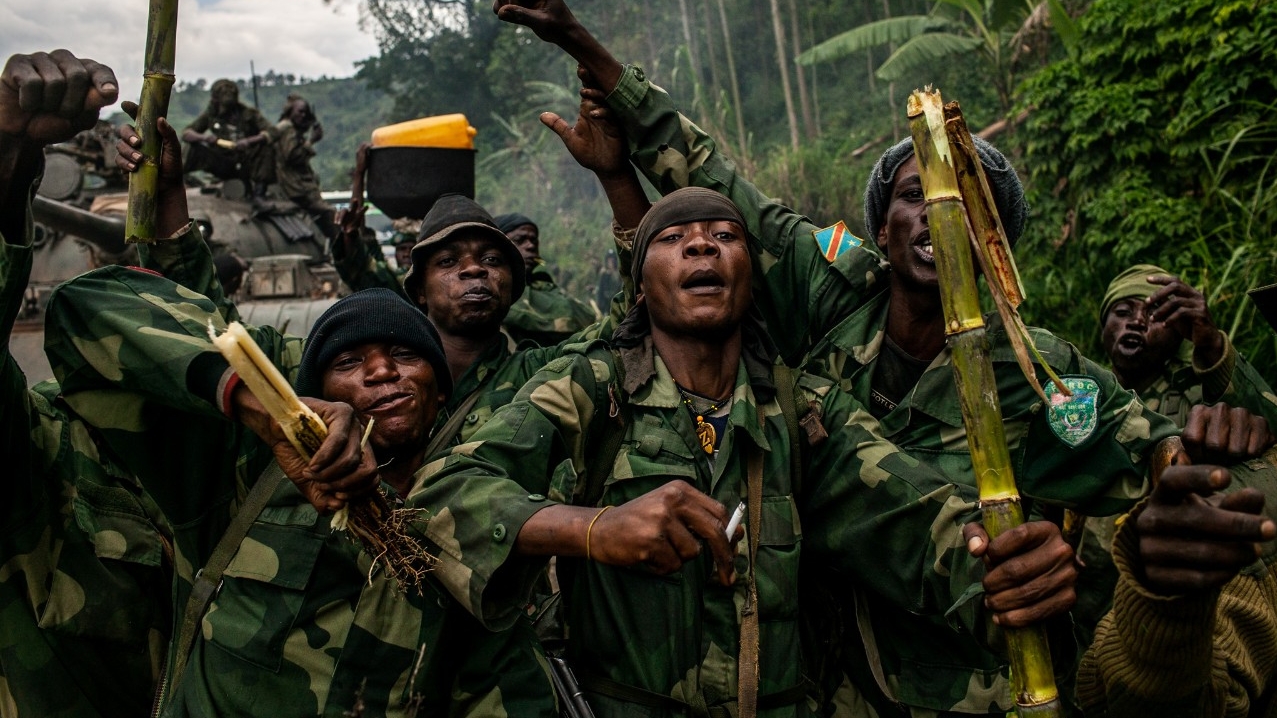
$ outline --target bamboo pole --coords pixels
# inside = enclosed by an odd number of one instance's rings
[[[1024,522],[1022,505],[1014,481],[979,298],[965,206],[955,170],[954,150],[949,143],[940,92],[912,92],[907,109],[927,207],[927,215],[939,277],[948,344],[952,352],[952,365],[978,486],[985,529],[992,538]],[[1011,665],[1011,686],[1020,717],[1058,716],[1061,709],[1045,633],[1039,626],[1005,631]]]
[[[174,79],[178,0],[150,0],[145,58],[144,78],[135,125],[141,140],[140,151],[145,157],[135,173],[130,175],[128,208],[125,231],[126,241],[132,243],[150,243],[156,240],[156,218],[160,154],[162,143],[156,125],[156,118],[167,115]]]
[[[373,557],[368,576],[380,565],[401,588],[413,588],[421,593],[425,574],[435,564],[435,559],[412,535],[408,524],[424,515],[421,509],[392,509],[384,493],[379,489],[355,499],[333,517],[332,528],[336,531],[345,531]],[[283,430],[289,441],[303,457],[309,459],[318,449],[327,435],[327,428],[320,417],[300,401],[291,386],[239,322],[232,322],[219,337],[210,322],[209,333],[214,344],[243,382]],[[362,440],[367,441],[372,428],[370,423]]]

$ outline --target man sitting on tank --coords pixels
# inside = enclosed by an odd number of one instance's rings
[[[266,166],[272,155],[262,150],[271,142],[269,124],[259,111],[239,102],[238,85],[229,79],[219,79],[211,86],[209,106],[195,120],[182,131],[181,139],[187,143],[185,172],[204,171],[221,180],[241,180],[248,195],[256,182],[263,185],[274,169]]]

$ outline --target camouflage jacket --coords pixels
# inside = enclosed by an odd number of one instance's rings
[[[837,225],[822,229],[765,195],[737,173],[734,165],[720,154],[712,138],[677,112],[669,95],[646,80],[641,69],[629,65],[608,101],[629,137],[632,160],[663,193],[691,184],[717,190],[735,201],[762,250],[756,255],[763,277],[754,294],[788,363],[808,358],[808,369],[836,381],[863,403],[870,401],[870,384],[885,325],[887,267],[875,250]],[[1002,341],[993,355],[1019,483],[1024,496],[1099,515],[1126,510],[1143,492],[1145,450],[1175,430],[1117,385],[1111,374],[1085,359],[1070,345],[1039,329],[1033,335],[1055,370],[1094,382],[1093,427],[1070,428],[1064,418],[1056,422],[1066,439],[1054,435],[1041,401],[1028,388]],[[842,654],[862,693],[873,696],[880,712],[915,706],[925,715],[940,710],[998,714],[1010,705],[1004,660],[972,640],[938,628],[935,619],[913,616],[870,592],[858,592],[856,611],[845,610],[848,634]],[[946,351],[936,358],[907,400],[882,419],[881,432],[905,451],[960,483],[974,485],[969,453]],[[1071,442],[1080,437],[1085,456],[1081,463]],[[1080,467],[1083,473],[1068,482],[1058,478]]]
[[[500,407],[510,402],[516,391],[542,367],[561,353],[563,347],[573,343],[611,336],[615,327],[624,317],[632,300],[633,290],[627,286],[627,291],[619,294],[614,299],[607,316],[584,327],[560,343],[546,347],[517,346],[513,338],[506,335],[508,341],[495,344],[454,381],[454,390],[436,422],[436,429],[442,427],[474,391],[481,391],[478,400],[468,412],[457,436],[452,440],[453,444],[464,442]],[[380,254],[374,257],[366,243],[360,243],[349,253],[341,242],[334,242],[334,261],[342,279],[355,291],[379,287],[393,290],[411,302],[398,279]],[[633,240],[625,231],[615,230],[617,243]]]
[[[132,475],[83,420],[62,401],[57,383],[44,382],[28,392],[24,375],[8,351],[9,339],[32,266],[30,219],[26,220],[26,237],[0,237],[0,441],[6,499],[0,517],[0,715],[57,718],[130,717],[148,714],[167,648],[172,553],[169,530],[156,507]]]
[[[527,282],[524,294],[512,305],[502,327],[517,341],[531,341],[540,346],[556,345],[596,322],[595,313],[589,306],[572,297],[559,287],[545,265],[541,263],[528,273]]]
[[[1122,389],[1113,375],[1085,358],[1070,344],[1041,329],[1030,328],[1030,334],[1046,362],[1070,384],[1078,398],[1045,406],[1023,377],[997,315],[987,317],[991,354],[1013,468],[1028,513],[1045,510],[1048,516],[1062,506],[1088,515],[1105,516],[1127,510],[1145,493],[1148,458],[1159,441],[1178,432],[1172,422],[1144,407],[1136,396]],[[858,596],[856,631],[848,633],[843,651],[845,669],[862,685],[875,678],[876,667],[866,664],[865,651],[856,648],[863,641],[880,666],[878,683],[883,695],[907,707],[963,713],[1004,713],[1012,708],[1006,658],[948,630],[934,618],[913,615],[872,594]],[[953,381],[950,351],[946,348],[935,358],[909,394],[880,420],[883,437],[956,482],[975,486],[970,450]],[[882,291],[833,330],[813,351],[809,370],[836,381],[856,398],[868,401],[885,334],[888,292]],[[1088,568],[1079,587],[1079,606],[1092,624],[1107,609],[1109,580]],[[1036,374],[1051,398],[1058,396],[1041,367]],[[1067,681],[1070,663],[1056,671]]]
[[[1277,427],[1277,396],[1251,365],[1236,350],[1227,334],[1223,333],[1225,345],[1222,357],[1214,366],[1204,369],[1195,366],[1192,359],[1193,346],[1190,342],[1183,342],[1179,352],[1168,361],[1162,373],[1153,377],[1147,384],[1134,388],[1148,407],[1170,418],[1181,428],[1186,424],[1191,406],[1198,404],[1213,404],[1223,401],[1231,406],[1244,408],[1266,419],[1271,427]]]
[[[276,180],[283,195],[291,199],[310,195],[320,192],[320,184],[310,162],[316,153],[310,141],[310,131],[298,131],[290,120],[286,118],[272,128],[275,144],[274,155]]]
[[[485,630],[430,580],[422,596],[401,594],[383,574],[371,571],[372,559],[346,537],[334,533],[288,481],[283,483],[254,523],[227,570],[223,585],[206,614],[181,685],[167,697],[165,715],[341,715],[361,704],[365,715],[414,715],[418,707],[448,715],[555,715],[555,703],[539,648],[526,621],[496,634]],[[175,527],[180,580],[174,593],[175,607],[185,604],[193,571],[207,560],[244,496],[270,461],[269,450],[247,430],[226,420],[218,408],[227,365],[208,351],[207,326],[225,326],[215,305],[205,297],[151,274],[115,267],[81,276],[58,290],[50,302],[49,352],[68,401],[99,428],[106,442],[122,455]],[[297,348],[267,327],[250,330],[270,356]]]
[[[1078,674],[1078,697],[1088,717],[1207,718],[1273,718],[1277,713],[1277,544],[1268,542],[1260,559],[1219,590],[1172,596],[1157,595],[1140,584],[1133,569],[1138,560],[1138,544],[1132,521],[1126,521],[1118,531],[1112,554],[1120,572],[1112,612],[1103,619]],[[1231,468],[1235,486],[1255,486],[1267,494],[1266,514],[1277,517],[1277,471],[1270,462],[1255,460]]]
[[[449,507],[427,526],[428,535],[444,550],[436,576],[487,624],[501,626],[516,616],[520,593],[545,562],[511,553],[523,522],[549,502],[584,503],[588,492],[579,477],[598,451],[611,414],[625,417],[624,440],[596,505],[621,505],[677,477],[733,508],[746,496],[746,455],[754,448],[762,452],[764,485],[757,572],[761,622],[761,697],[784,693],[802,684],[797,577],[801,553],[813,557],[830,571],[843,572],[909,611],[948,615],[955,626],[970,630],[984,625],[976,590],[983,571],[964,549],[960,526],[974,516],[974,490],[955,486],[878,437],[876,422],[860,404],[822,380],[806,374],[798,382],[797,405],[817,404],[830,438],[807,450],[791,445],[786,421],[774,397],[772,376],[750,377],[741,363],[726,431],[713,467],[703,452],[676,385],[650,344],[621,352],[627,368],[619,382],[613,353],[602,343],[577,346],[543,369],[466,444],[422,470],[428,475],[408,503]],[[559,567],[575,563],[574,580],[564,584],[573,665],[590,679],[597,676],[686,703],[686,715],[706,716],[714,706],[734,706],[740,608],[750,567],[747,541],[738,546],[736,585],[725,589],[712,579],[711,557],[702,554],[670,577],[560,558]],[[592,692],[589,700],[600,716],[629,715],[636,708]],[[767,715],[808,715],[806,703],[792,697]],[[792,457],[799,450],[802,476],[793,475]],[[674,715],[661,709],[644,715]]]
[[[769,197],[737,173],[734,163],[720,153],[714,139],[678,112],[667,92],[647,81],[640,67],[627,66],[615,90],[606,98],[617,120],[624,126],[634,164],[661,193],[666,194],[684,186],[699,186],[717,191],[731,199],[743,215],[755,257],[755,299],[787,364],[798,367],[815,342],[860,306],[875,289],[885,284],[887,267],[875,249],[840,224],[822,229],[800,214]]]

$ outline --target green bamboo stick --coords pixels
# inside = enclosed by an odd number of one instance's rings
[[[126,241],[133,243],[150,243],[156,240],[156,218],[161,140],[156,125],[156,118],[167,115],[174,79],[178,0],[150,0],[149,6],[144,78],[136,121],[136,128],[141,140],[140,151],[145,157],[135,173],[130,175],[129,200],[125,231]]]
[[[940,92],[913,92],[907,109],[927,207],[927,216],[938,271],[948,344],[952,351],[952,365],[977,480],[985,529],[992,539],[1024,521],[1020,497],[1014,481],[980,304],[966,211],[955,168],[954,150],[949,143]],[[1024,629],[1005,630],[1011,669],[1011,684],[1020,717],[1059,716],[1061,708],[1045,634],[1041,626]]]

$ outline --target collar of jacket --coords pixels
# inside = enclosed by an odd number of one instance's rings
[[[636,346],[616,349],[625,374],[622,387],[632,405],[675,409],[682,407],[682,397],[672,376],[655,350],[652,339],[649,334]],[[765,436],[757,410],[760,401],[772,402],[775,394],[774,382],[769,371],[763,376],[755,376],[743,359],[739,363],[729,423],[745,430],[756,444],[765,450],[770,450],[770,445]],[[765,391],[768,398],[762,398]]]

